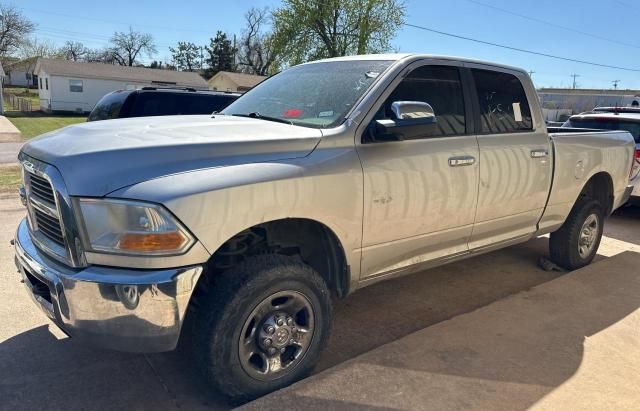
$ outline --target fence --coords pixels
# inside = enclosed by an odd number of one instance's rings
[[[18,111],[24,112],[28,112],[33,111],[32,101],[28,99],[24,98],[11,94],[4,94],[5,103],[9,105],[14,109]]]

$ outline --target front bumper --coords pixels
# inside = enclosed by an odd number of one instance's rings
[[[15,262],[32,299],[54,323],[70,336],[96,346],[131,352],[159,352],[172,350],[176,347],[189,300],[203,269],[199,266],[160,270],[131,270],[94,266],[78,270],[67,267],[49,258],[34,246],[25,219],[19,225],[15,240]]]

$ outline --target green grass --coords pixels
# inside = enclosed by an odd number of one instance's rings
[[[23,139],[30,139],[47,132],[52,131],[70,125],[80,123],[86,121],[86,116],[68,115],[52,115],[39,112],[25,113],[8,111],[5,116],[21,131]]]
[[[8,167],[0,167],[0,193],[7,192],[15,192],[17,188],[21,185],[21,171],[19,166],[10,166]]]

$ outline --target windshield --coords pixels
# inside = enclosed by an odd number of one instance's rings
[[[266,80],[234,102],[221,113],[228,115],[247,115],[251,114],[255,117],[269,117],[288,121],[296,125],[317,128],[327,128],[336,126],[344,122],[344,117],[375,80],[394,61],[338,61],[307,64],[294,67]]]
[[[628,131],[634,138],[637,144],[640,144],[640,122],[628,121],[609,118],[571,118],[562,126],[565,127],[584,128]]]

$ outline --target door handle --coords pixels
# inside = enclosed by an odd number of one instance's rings
[[[476,160],[475,157],[471,156],[455,156],[457,157],[452,157],[448,158],[449,166],[454,167],[465,166],[469,166],[474,164]]]
[[[549,153],[548,154],[548,150],[544,149],[539,149],[537,150],[532,150],[530,154],[531,156],[531,158],[540,158],[547,157]]]

